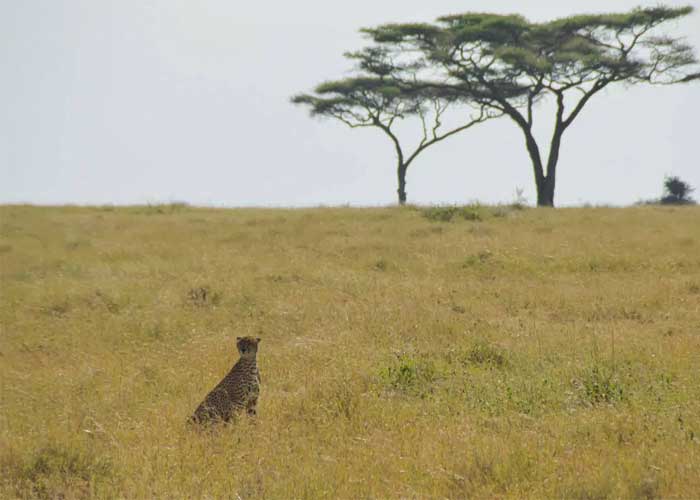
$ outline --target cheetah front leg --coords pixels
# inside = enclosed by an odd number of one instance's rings
[[[250,417],[255,417],[257,414],[257,397],[253,397],[255,398],[250,398],[247,403],[246,408],[247,415]]]

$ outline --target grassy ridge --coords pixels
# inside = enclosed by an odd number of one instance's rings
[[[700,489],[700,208],[662,208],[530,210],[475,207],[453,210],[407,208],[270,210],[260,209],[214,210],[172,206],[121,208],[43,208],[16,206],[0,207],[0,496],[236,497],[246,498],[391,497],[618,498],[693,497]],[[202,435],[188,431],[183,424],[198,402],[233,364],[236,335],[262,336],[259,361],[263,382],[258,418]]]

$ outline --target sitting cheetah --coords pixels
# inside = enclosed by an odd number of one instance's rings
[[[234,414],[245,409],[249,416],[255,416],[260,384],[260,375],[257,367],[256,356],[260,338],[246,337],[238,337],[236,345],[241,356],[230,371],[216,387],[210,392],[196,410],[190,419],[190,423],[205,423],[218,420],[228,422]]]

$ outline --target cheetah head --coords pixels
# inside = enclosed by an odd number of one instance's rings
[[[237,337],[237,348],[242,358],[243,357],[253,357],[257,354],[258,344],[261,339],[253,337]]]

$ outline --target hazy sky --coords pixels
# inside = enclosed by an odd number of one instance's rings
[[[300,0],[293,2],[245,2],[234,0],[0,0],[0,202],[123,204],[185,201],[195,204],[238,206],[249,205],[394,204],[396,185],[392,144],[376,129],[352,130],[335,121],[311,119],[305,109],[288,104],[291,94],[309,90],[322,81],[347,76],[351,67],[341,53],[364,45],[356,29],[388,22],[429,21],[441,15],[473,10],[521,13],[536,21],[582,12],[623,11],[639,5],[657,5],[657,1],[439,1],[412,0],[335,2],[326,0]],[[565,136],[558,173],[556,204],[606,203],[624,204],[660,195],[663,175],[678,175],[700,189],[699,137],[700,84],[664,87],[614,87],[593,99]],[[495,202],[512,200],[516,187],[523,187],[530,202],[536,200],[531,169],[520,130],[505,117],[452,138],[420,157],[408,172],[408,201],[423,203]],[[700,49],[700,12],[671,26]],[[668,1],[668,5],[685,5],[689,2]]]

